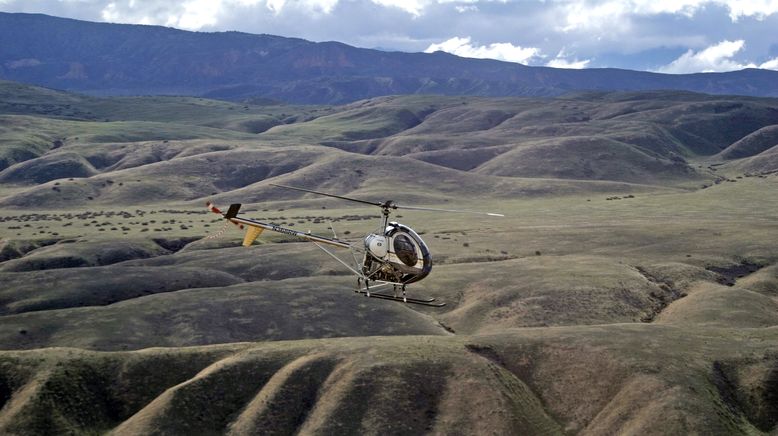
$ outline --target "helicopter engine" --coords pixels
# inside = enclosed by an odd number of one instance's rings
[[[428,275],[432,267],[432,260],[429,249],[419,235],[409,227],[396,222],[390,222],[386,227],[383,235],[373,233],[365,237],[364,242],[366,252],[363,264],[363,272],[371,280],[385,281],[399,283],[411,283],[422,279]]]

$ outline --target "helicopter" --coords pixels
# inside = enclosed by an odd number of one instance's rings
[[[413,229],[401,223],[389,220],[391,212],[400,209],[411,210],[476,214],[504,218],[503,214],[462,210],[444,209],[399,205],[392,201],[374,202],[285,185],[269,184],[275,187],[315,194],[379,207],[382,215],[379,227],[373,232],[363,237],[361,245],[349,243],[339,239],[333,229],[333,238],[313,234],[239,216],[241,204],[231,204],[225,214],[211,203],[207,202],[207,207],[241,229],[246,229],[242,245],[248,248],[264,230],[268,230],[305,239],[309,241],[350,270],[357,278],[356,293],[369,297],[434,307],[443,307],[446,303],[438,302],[433,298],[412,298],[407,296],[406,286],[420,281],[429,275],[432,269],[432,257],[429,247]],[[350,250],[354,262],[353,267],[325,247],[325,245]],[[393,293],[375,292],[391,286]]]

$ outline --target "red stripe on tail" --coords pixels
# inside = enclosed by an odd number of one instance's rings
[[[208,209],[212,212],[220,215],[224,215],[220,209],[215,206],[210,202],[207,202],[206,205]],[[228,220],[232,223],[241,229],[244,229],[244,225],[240,223],[237,223],[231,220]]]

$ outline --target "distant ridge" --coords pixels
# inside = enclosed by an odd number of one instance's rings
[[[616,69],[569,70],[530,66],[493,60],[463,58],[445,53],[403,53],[357,48],[336,42],[316,43],[300,39],[232,32],[205,33],[191,32],[156,26],[97,23],[33,14],[0,13],[0,78],[97,95],[131,95],[176,94],[236,100],[259,97],[295,103],[344,103],[383,95],[404,94],[474,95],[481,96],[553,96],[576,90],[643,90],[658,89],[755,96],[778,96],[778,72],[754,69],[733,72],[672,75]]]

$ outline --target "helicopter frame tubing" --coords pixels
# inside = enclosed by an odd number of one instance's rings
[[[379,271],[381,267],[376,268],[370,276],[358,270],[359,265],[356,261],[355,251],[360,251],[355,247],[349,244],[349,248],[355,261],[356,268],[353,268],[329,250],[319,243],[312,241],[315,245],[325,253],[340,263],[355,275],[357,276],[357,287],[355,292],[367,297],[383,299],[406,303],[436,307],[443,307],[446,303],[435,302],[435,298],[415,298],[407,297],[406,292],[406,283],[371,279],[372,275]],[[379,283],[371,288],[373,289],[386,286],[392,286],[394,291],[393,295],[371,291],[370,282]],[[383,265],[390,265],[389,263],[374,259]],[[398,295],[398,289],[402,291],[402,296]]]

